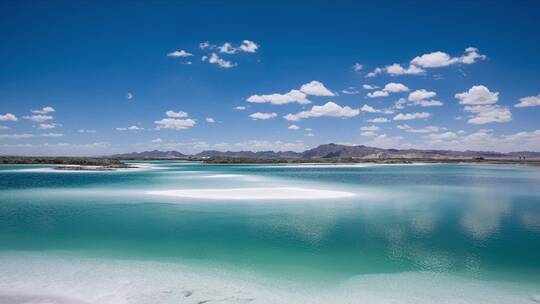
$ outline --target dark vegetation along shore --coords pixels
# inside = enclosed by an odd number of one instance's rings
[[[386,149],[363,146],[352,146],[333,144],[326,144],[303,152],[285,151],[261,151],[257,152],[249,151],[220,151],[210,150],[191,155],[187,155],[176,151],[158,151],[158,150],[114,155],[105,157],[36,157],[6,156],[0,157],[0,164],[58,164],[57,170],[111,170],[135,167],[125,163],[130,160],[173,160],[196,161],[217,164],[241,164],[264,163],[275,164],[298,163],[314,163],[327,164],[350,163],[413,163],[417,162],[430,163],[476,163],[525,164],[540,165],[540,152],[530,152],[526,151],[505,153],[484,151],[468,151],[401,149]]]

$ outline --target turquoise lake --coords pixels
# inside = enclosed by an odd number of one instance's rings
[[[156,161],[135,163],[140,168],[108,172],[54,171],[52,166],[0,166],[0,303],[396,303],[540,303],[540,168],[532,166],[451,164],[367,165],[213,165],[186,162]]]

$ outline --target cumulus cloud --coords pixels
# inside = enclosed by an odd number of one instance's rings
[[[137,131],[144,130],[144,128],[136,126],[137,125],[131,125],[133,126],[125,127],[121,127],[115,129],[118,131]]]
[[[501,123],[511,122],[512,118],[512,115],[508,107],[503,107],[496,104],[499,98],[499,92],[492,92],[486,87],[482,85],[475,85],[465,92],[455,94],[455,98],[458,99],[460,104],[465,105],[464,110],[465,111],[473,114],[468,120],[468,123],[475,124],[485,124],[494,122]]]
[[[388,83],[384,86],[383,91],[385,91],[391,93],[404,92],[409,91],[409,88],[403,84],[401,83],[397,83],[392,82]]]
[[[359,129],[362,131],[377,131],[381,128],[380,127],[373,125],[369,126],[364,126]]]
[[[363,89],[368,90],[374,90],[380,87],[378,87],[378,86],[366,84],[363,84],[362,87]]]
[[[169,57],[188,57],[193,56],[193,54],[188,52],[184,50],[177,50],[172,52],[171,52],[166,55]]]
[[[333,93],[324,86],[324,84],[316,80],[314,80],[301,86],[299,90],[295,89],[290,90],[288,93],[282,94],[276,93],[272,94],[256,95],[258,94],[252,95],[246,99],[247,102],[256,103],[268,103],[276,105],[279,105],[291,103],[308,104],[312,102],[308,99],[307,100],[307,95],[318,96],[335,96],[335,94]]]
[[[411,101],[416,101],[428,99],[433,97],[436,96],[436,92],[430,91],[428,91],[424,89],[419,89],[421,90],[416,90],[412,92],[408,95],[408,100]]]
[[[45,114],[55,112],[55,110],[54,108],[50,106],[47,106],[39,110],[31,110],[32,113],[37,114]]]
[[[377,136],[377,133],[372,131],[363,131],[365,132],[361,132],[360,135],[363,136],[368,137],[372,137]]]
[[[81,133],[96,133],[96,130],[88,129],[80,129],[76,132]]]
[[[244,106],[237,106],[233,108],[236,110],[246,110],[246,107]]]
[[[424,107],[438,106],[442,106],[443,104],[444,103],[438,100],[418,100],[413,102],[413,105]]]
[[[373,123],[386,123],[390,122],[390,120],[386,118],[382,117],[378,117],[378,118],[369,119],[366,121]]]
[[[40,135],[43,137],[62,137],[65,135],[61,133],[45,133]]]
[[[474,113],[474,116],[468,120],[468,123],[475,124],[485,124],[495,122],[500,123],[504,123],[512,121],[512,115],[508,107],[503,107],[496,105],[479,105],[477,106],[467,106],[463,109],[468,112]]]
[[[394,148],[400,146],[401,143],[403,139],[403,137],[399,136],[389,136],[386,134],[382,134],[375,137],[371,140],[365,143],[367,145],[375,147],[384,148]]]
[[[272,94],[264,95],[252,95],[246,99],[247,102],[256,103],[268,103],[276,105],[279,105],[291,103],[308,104],[312,102],[306,98],[306,94],[298,90],[293,89],[287,93],[283,94],[276,93]]]
[[[6,126],[0,125],[0,130],[6,130],[10,129],[10,128]]]
[[[38,115],[24,116],[23,115],[23,119],[27,119],[32,121],[35,122],[42,123],[40,122],[45,122],[45,121],[53,119],[53,117],[48,115],[36,114]]]
[[[470,47],[465,50],[464,54],[458,57],[452,57],[448,54],[444,52],[438,51],[423,55],[415,57],[411,62],[411,64],[424,68],[433,68],[444,67],[455,64],[473,64],[478,60],[482,60],[486,59],[486,56],[479,53],[478,49]]]
[[[401,130],[412,133],[431,133],[438,132],[442,129],[436,126],[428,126],[421,128],[414,128],[406,124],[402,124],[404,125],[398,125],[397,128]]]
[[[219,49],[220,54],[221,53],[232,54],[236,54],[238,51],[238,49],[233,47],[232,46],[229,42],[225,42]]]
[[[486,59],[485,55],[480,54],[478,49],[473,47],[468,47],[462,55],[457,57],[452,57],[447,53],[440,51],[430,53],[415,57],[409,62],[409,66],[405,67],[397,63],[383,67],[376,68],[371,72],[367,74],[367,77],[374,77],[382,73],[386,73],[392,76],[403,75],[416,75],[424,73],[425,69],[445,67],[456,64],[472,64],[480,60]]]
[[[300,91],[308,95],[319,96],[335,96],[335,94],[333,93],[324,86],[324,84],[316,80],[314,80],[301,86]]]
[[[15,115],[10,113],[5,113],[7,114],[0,115],[0,121],[16,121],[18,120],[16,116]]]
[[[216,121],[212,118],[210,117],[206,117],[208,118],[205,118],[205,121],[208,123],[213,123]]]
[[[291,125],[287,127],[289,128],[287,129],[292,130],[299,130],[300,128],[300,127],[294,124]]]
[[[168,117],[177,118],[181,118],[188,117],[188,113],[183,111],[179,111],[177,112],[170,110],[166,112],[166,116]]]
[[[385,97],[389,96],[389,93],[385,91],[373,91],[375,92],[370,92],[365,96],[369,98],[374,98]]]
[[[43,123],[39,124],[38,128],[41,129],[53,129],[57,127],[58,125],[54,123]]]
[[[130,92],[129,91],[126,95],[126,99],[131,100],[134,98],[134,94]]]
[[[363,69],[363,65],[359,63],[355,63],[352,68],[354,68],[352,69],[356,72],[361,72]]]
[[[526,107],[539,106],[540,106],[540,94],[536,95],[538,96],[532,96],[524,97],[519,99],[519,103],[515,104],[514,106],[518,108]]]
[[[33,137],[33,134],[0,134],[0,139],[24,139]]]
[[[202,59],[203,61],[207,61],[212,64],[215,64],[222,68],[227,68],[225,69],[231,68],[237,66],[237,64],[230,61],[225,60],[219,57],[216,53],[213,53],[209,56],[211,57],[203,56]]]
[[[351,108],[348,106],[341,106],[333,102],[328,102],[321,106],[314,106],[309,110],[300,112],[296,114],[288,114],[284,116],[285,119],[291,121],[296,121],[307,118],[327,116],[331,117],[335,117],[348,118],[356,116],[360,113],[360,110]]]
[[[166,129],[170,129],[179,130],[188,129],[194,126],[197,123],[192,119],[188,118],[184,119],[168,118],[163,118],[163,119],[153,122],[156,124],[156,128],[157,130]]]
[[[428,118],[432,115],[430,113],[426,112],[417,112],[413,113],[405,113],[407,114],[399,113],[392,119],[398,121],[403,120],[407,120],[424,119]]]
[[[458,137],[458,136],[456,133],[448,131],[449,132],[441,133],[435,133],[429,134],[424,136],[424,138],[431,140],[445,140],[454,139]]]
[[[349,95],[354,95],[359,93],[359,92],[356,88],[352,87],[349,87],[347,88],[343,90],[342,89],[342,93]]]
[[[246,52],[250,53],[254,53],[258,50],[259,46],[259,45],[252,41],[248,40],[243,40],[243,41],[239,48],[243,51]]]
[[[153,143],[162,143],[163,142],[161,138],[156,138],[150,141]]]
[[[250,115],[249,116],[254,120],[265,120],[272,119],[276,117],[277,117],[277,113],[269,113],[257,112]]]
[[[370,113],[380,113],[384,111],[377,109],[376,109],[371,106],[364,104],[360,109],[360,111]]]
[[[498,98],[499,92],[491,92],[486,86],[480,85],[473,86],[466,92],[459,93],[455,94],[455,98],[458,99],[460,104],[465,105],[488,105],[493,104],[497,102],[499,97]]]

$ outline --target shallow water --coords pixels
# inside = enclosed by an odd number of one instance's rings
[[[140,170],[113,172],[81,172],[55,171],[49,166],[0,166],[0,303],[50,302],[55,303],[191,303],[210,301],[225,303],[359,303],[431,303],[534,303],[540,299],[540,168],[524,166],[445,164],[327,166],[305,165],[245,165],[231,166],[176,162],[145,162]]]

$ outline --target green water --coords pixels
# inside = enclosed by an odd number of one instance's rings
[[[332,288],[356,278],[368,278],[372,275],[395,275],[407,273],[429,273],[482,282],[511,283],[528,289],[524,298],[534,303],[540,284],[540,168],[524,166],[480,165],[383,165],[326,167],[314,166],[250,165],[228,166],[173,162],[147,162],[142,170],[115,172],[53,172],[46,166],[0,166],[0,275],[4,267],[4,275],[14,275],[13,265],[22,261],[12,257],[28,253],[28,261],[57,257],[95,259],[102,261],[129,261],[135,263],[168,263],[218,269],[238,274],[247,273],[270,282],[286,281],[307,286],[328,286]],[[350,198],[272,200],[196,199],[150,195],[148,191],[178,189],[222,189],[252,187],[290,187],[342,191],[356,194]],[[457,298],[466,301],[467,294]]]

